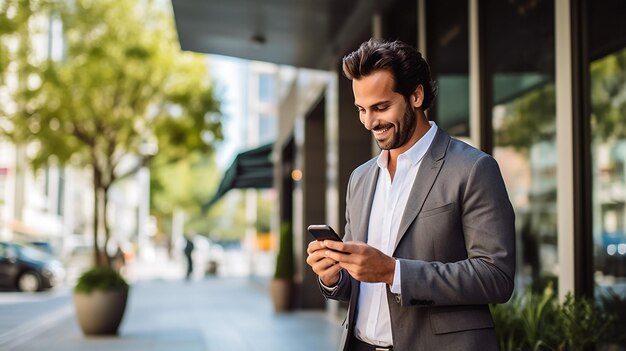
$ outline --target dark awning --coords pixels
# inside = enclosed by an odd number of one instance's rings
[[[224,195],[230,190],[235,188],[242,189],[246,188],[265,189],[273,187],[273,164],[270,158],[273,146],[273,142],[238,154],[232,164],[226,171],[220,184],[216,192],[211,199],[202,206],[203,211],[207,211],[212,206]]]
[[[396,0],[300,0],[296,1],[274,0],[172,0],[175,22],[180,45],[183,50],[228,56],[307,68],[326,69],[333,67],[338,55],[354,50],[354,36],[365,33],[366,38],[371,24],[371,16],[391,6]]]

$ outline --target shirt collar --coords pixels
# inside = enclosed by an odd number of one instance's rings
[[[399,160],[407,158],[411,164],[415,165],[423,158],[433,141],[436,133],[437,127],[436,123],[429,120],[430,128],[413,146],[403,153],[398,156]],[[382,150],[377,159],[378,166],[382,169],[386,169],[387,167],[389,154],[388,150]]]

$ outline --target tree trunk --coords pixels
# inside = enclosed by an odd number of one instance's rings
[[[112,268],[112,256],[109,254],[108,247],[110,239],[110,228],[108,222],[108,191],[109,187],[105,186],[102,190],[102,197],[103,201],[102,202],[102,218],[105,238],[103,251],[105,256],[107,265]]]
[[[106,242],[104,247],[101,248],[99,240],[103,227],[103,221],[107,221],[103,213],[103,208],[106,207],[105,199],[106,187],[103,183],[102,173],[97,164],[93,164],[93,169],[94,201],[94,222],[93,226],[94,232],[94,248],[95,266],[101,267],[110,266],[105,250],[106,250]]]
[[[95,173],[94,175],[94,182],[93,186],[94,196],[94,200],[93,207],[94,205],[93,228],[93,236],[94,254],[94,258],[93,256],[95,266],[100,266],[100,261],[101,263],[100,257],[98,241],[99,216],[99,190],[95,178]]]

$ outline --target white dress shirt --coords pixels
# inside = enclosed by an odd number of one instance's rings
[[[367,243],[387,255],[392,256],[394,250],[400,224],[407,202],[422,160],[433,140],[437,130],[435,122],[430,122],[431,128],[418,142],[405,152],[398,156],[396,170],[392,181],[387,167],[388,163],[389,151],[383,150],[378,157],[377,164],[380,169],[370,215]],[[389,346],[393,345],[389,308],[387,300],[385,283],[367,283],[361,282],[357,308],[355,335],[358,339],[371,344],[381,346]],[[394,293],[400,294],[400,265],[396,259],[393,285],[390,290]]]

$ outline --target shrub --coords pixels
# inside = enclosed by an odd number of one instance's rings
[[[281,224],[280,228],[279,245],[276,261],[276,265],[274,278],[285,279],[289,279],[293,277],[294,271],[293,241],[293,234],[291,230],[291,224],[286,222]]]
[[[572,294],[568,293],[564,302],[558,307],[557,324],[561,330],[562,340],[560,346],[562,350],[565,345],[569,351],[584,350],[589,347],[597,345],[600,340],[604,337],[612,319],[612,316],[604,314],[602,310],[593,300],[582,297],[574,298]]]
[[[584,297],[575,297],[571,294],[567,295],[564,302],[559,303],[552,288],[552,284],[548,283],[542,294],[534,293],[530,287],[524,295],[516,296],[505,304],[490,306],[494,320],[496,333],[500,349],[504,351],[530,350],[537,351],[552,350],[565,351],[586,350],[592,347],[604,344],[624,345],[626,341],[626,336],[623,332],[626,328],[626,297],[621,297],[613,292],[600,296],[598,302]]]
[[[91,292],[96,290],[107,291],[119,289],[127,289],[129,286],[125,279],[116,271],[114,269],[107,267],[96,267],[87,271],[80,276],[74,289],[75,292],[91,293]]]
[[[610,344],[626,346],[626,333],[624,332],[626,329],[626,296],[621,296],[610,289],[607,293],[599,296],[600,306],[605,316],[611,316],[612,318],[604,338],[604,341]]]

